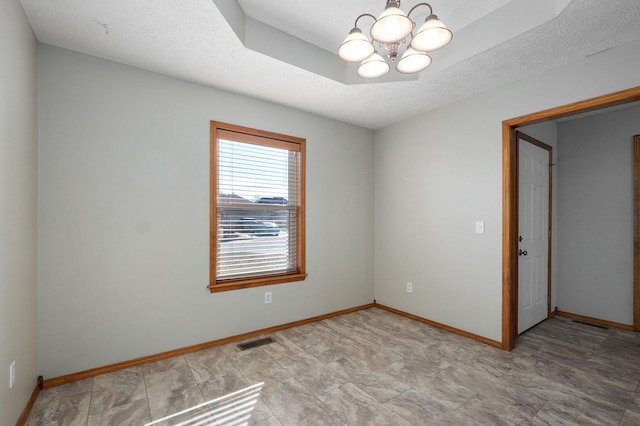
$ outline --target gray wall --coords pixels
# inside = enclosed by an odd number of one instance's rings
[[[221,338],[373,302],[373,131],[46,45],[39,47],[39,281],[40,303],[39,330],[39,369],[48,378]],[[303,282],[210,294],[207,287],[209,276],[209,123],[211,119],[307,138],[307,279]],[[264,291],[273,291],[273,304],[264,305]]]
[[[560,233],[558,243],[558,306],[560,310],[626,324],[633,324],[633,136],[640,133],[640,106],[560,123],[558,127],[558,205]]]
[[[0,205],[0,424],[5,425],[15,424],[36,384],[37,370],[37,213],[37,185],[36,41],[18,0],[0,1]],[[16,384],[9,390],[9,364],[16,360]]]
[[[424,114],[376,132],[375,167],[375,297],[378,302],[495,340],[501,340],[502,238],[502,141],[501,124],[503,120],[640,85],[640,43],[635,42],[488,92]],[[486,220],[486,234],[475,234],[475,220]],[[414,282],[414,294],[405,293],[406,281]]]

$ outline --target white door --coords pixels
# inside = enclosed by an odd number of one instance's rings
[[[545,144],[539,143],[540,147],[522,138],[532,139],[524,135],[519,134],[518,139],[519,168],[518,172],[519,190],[519,208],[518,314],[518,334],[530,328],[548,317],[549,302],[548,298],[549,260],[549,183],[550,151],[544,148]]]

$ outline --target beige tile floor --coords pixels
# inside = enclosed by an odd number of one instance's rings
[[[44,390],[40,394],[27,423],[32,425],[312,425],[640,425],[640,334],[614,329],[600,329],[558,317],[546,321],[519,337],[516,349],[510,353],[374,308],[271,334],[276,343],[240,352],[235,344],[217,347]]]

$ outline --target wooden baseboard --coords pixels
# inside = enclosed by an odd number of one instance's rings
[[[630,325],[609,321],[596,318],[557,310],[556,308],[557,315],[579,320],[592,323],[621,329],[629,331],[634,331],[633,325]]]
[[[381,309],[421,322],[440,329],[456,334],[502,349],[502,343],[497,341],[462,330],[443,324],[430,320],[421,317],[383,305],[379,304],[374,301],[374,306]]]
[[[555,309],[550,313],[549,318],[552,318],[558,315],[558,311],[559,312],[557,307],[555,307]]]
[[[36,401],[40,391],[43,387],[43,376],[38,376],[36,385],[26,405],[16,423],[16,426],[21,426],[25,425],[31,411]]]
[[[303,325],[346,314],[370,308],[376,305],[372,303],[314,317],[254,331],[234,336],[203,343],[169,351],[130,360],[66,375],[50,379],[44,380],[44,388],[48,388],[76,381],[81,380],[116,371],[189,353],[195,352],[212,347],[227,344],[294,327]]]

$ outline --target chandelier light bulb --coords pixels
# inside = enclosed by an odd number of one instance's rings
[[[384,44],[398,42],[410,35],[413,28],[413,23],[402,10],[394,6],[390,6],[385,9],[372,26],[370,32],[372,38],[377,41]]]
[[[397,71],[405,74],[416,73],[421,71],[425,69],[430,65],[432,61],[431,57],[424,52],[420,52],[413,49],[409,47],[402,56],[396,67]]]
[[[376,78],[380,77],[388,73],[390,66],[378,53],[375,53],[363,61],[357,71],[358,76],[369,79]]]
[[[425,52],[437,50],[445,46],[451,42],[453,35],[451,31],[439,20],[437,16],[432,14],[427,17],[424,24],[419,29],[411,41],[411,47],[415,50]]]
[[[375,49],[372,43],[364,36],[359,28],[355,27],[350,32],[338,49],[338,56],[343,60],[349,62],[360,62],[369,57],[373,54]]]

